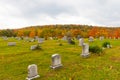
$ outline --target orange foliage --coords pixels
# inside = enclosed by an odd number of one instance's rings
[[[32,30],[29,35],[29,37],[33,38],[34,36],[35,38],[36,32],[35,34],[35,30]]]

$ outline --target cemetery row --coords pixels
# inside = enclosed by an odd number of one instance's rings
[[[32,64],[28,66],[28,75],[26,79],[29,80],[40,77],[40,75],[38,75],[37,66],[36,64]],[[83,47],[82,48],[82,52],[81,57],[86,58],[90,56],[89,49],[89,44],[88,43],[84,43],[84,38],[79,38],[79,46]],[[63,66],[61,62],[61,56],[59,54],[56,54],[52,55],[52,63],[50,67],[53,69],[55,69]],[[68,40],[69,45],[70,44],[73,44],[74,43],[72,39],[71,38],[65,39],[64,37],[64,40]],[[38,43],[43,43],[45,39],[43,38],[39,38],[35,39],[38,40]],[[32,50],[33,50],[39,47],[39,45],[33,45],[29,48]],[[16,42],[8,42],[8,46],[15,46],[16,44]],[[91,36],[89,39],[90,42],[93,42],[94,40],[93,36],[92,38]],[[15,39],[20,40],[22,39],[18,37]],[[101,37],[100,40],[104,40],[104,37]],[[5,40],[9,39],[6,37],[7,38],[4,37]],[[35,40],[31,39],[31,43],[32,42]],[[27,40],[30,38],[25,39]],[[110,47],[110,45],[107,46]]]

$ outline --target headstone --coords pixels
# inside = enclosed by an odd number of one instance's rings
[[[52,65],[50,66],[52,69],[56,69],[57,68],[62,67],[61,60],[61,56],[59,54],[55,54],[53,55],[52,56]]]
[[[45,39],[43,38],[38,38],[38,43],[43,43]]]
[[[16,42],[8,42],[8,46],[16,46]]]
[[[93,42],[94,40],[94,39],[91,35],[89,38],[89,42]]]
[[[74,46],[75,42],[70,38],[72,37],[68,37],[68,39],[67,39],[69,44],[73,44]]]
[[[35,36],[35,40],[38,40],[39,37],[37,36]]]
[[[35,40],[36,39],[31,39],[30,42],[34,42]]]
[[[78,40],[82,37],[80,35],[77,35],[77,40]]]
[[[85,43],[84,43],[82,47],[82,52],[81,56],[85,58],[89,57],[90,53],[89,52],[89,45]]]
[[[100,40],[104,40],[104,36],[100,36],[99,40],[100,38]]]
[[[32,50],[33,50],[37,49],[38,45],[33,45],[29,48]]]
[[[5,40],[8,40],[8,37],[6,36],[1,37]]]
[[[83,46],[84,40],[84,38],[80,38],[79,41],[79,46]]]
[[[107,44],[107,48],[112,48],[112,45]]]
[[[67,36],[65,36],[61,39],[64,40],[66,41],[67,40]]]
[[[31,64],[33,65],[29,65],[28,68],[28,75],[26,79],[28,80],[32,80],[32,79],[40,77],[40,75],[38,75],[37,65],[35,64]]]

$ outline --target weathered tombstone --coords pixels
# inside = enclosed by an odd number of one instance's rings
[[[29,41],[29,37],[24,37],[25,42],[26,41]]]
[[[100,36],[99,40],[100,38],[100,40],[104,40],[104,36]]]
[[[35,36],[35,40],[38,40],[39,37],[37,36]]]
[[[26,79],[28,80],[32,80],[32,79],[40,77],[40,75],[38,75],[37,65],[35,64],[31,64],[33,65],[29,65],[28,68],[28,75]]]
[[[36,50],[38,46],[39,45],[33,45],[29,48],[32,50]]]
[[[6,36],[1,37],[5,40],[8,40],[8,37]]]
[[[45,39],[43,38],[38,38],[38,43],[43,43]]]
[[[94,39],[91,35],[89,38],[89,42],[93,42],[94,40]]]
[[[16,46],[16,42],[8,42],[8,46]]]
[[[84,42],[84,38],[80,38],[79,41],[79,46],[82,46]]]
[[[57,68],[62,67],[61,60],[61,56],[59,54],[55,54],[53,55],[52,56],[52,65],[50,66],[52,69],[56,69]]]
[[[77,40],[78,40],[82,37],[80,35],[77,35]]]
[[[89,45],[85,43],[84,43],[82,47],[82,52],[81,56],[85,58],[88,57],[89,57],[90,53],[89,52]]]
[[[67,36],[65,36],[61,39],[64,40],[66,41],[67,40]]]
[[[69,44],[73,44],[74,46],[75,42],[70,38],[72,37],[68,37],[68,39],[67,39]]]
[[[34,42],[35,40],[36,39],[31,39],[30,42]]]
[[[112,48],[112,45],[107,44],[107,48]]]

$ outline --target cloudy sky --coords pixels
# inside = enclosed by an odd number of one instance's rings
[[[91,25],[110,26],[120,26],[120,0],[0,0],[0,29],[13,28],[19,28],[33,25],[37,25],[54,24],[86,24]]]

